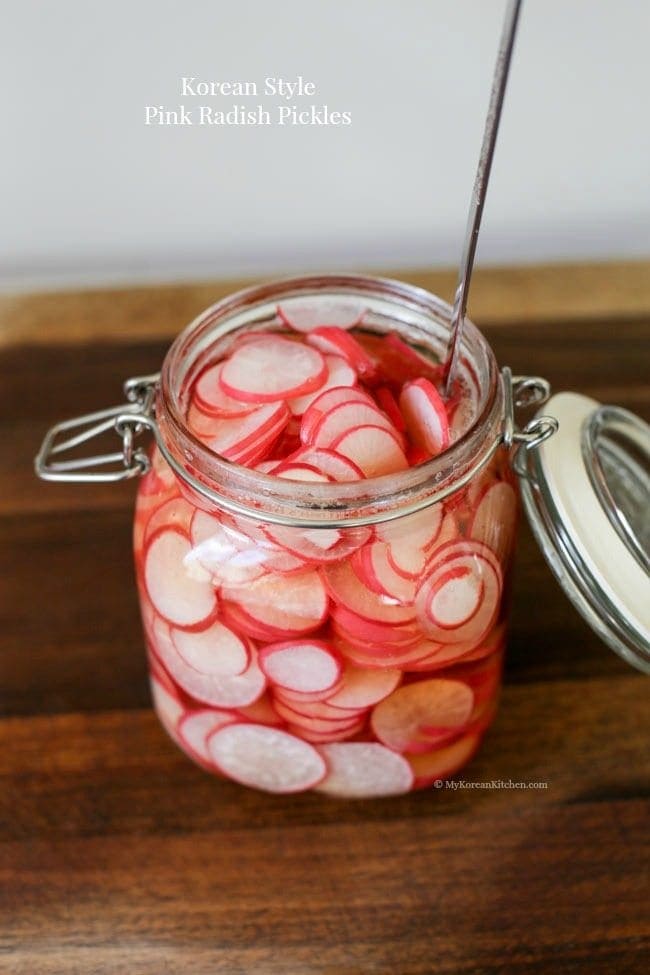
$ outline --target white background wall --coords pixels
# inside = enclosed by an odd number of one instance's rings
[[[205,275],[363,266],[454,264],[459,254],[504,6],[503,0],[120,0],[3,1],[0,61],[2,112],[0,271],[4,285]],[[525,0],[478,258],[489,263],[650,254],[649,2],[642,0]],[[353,125],[343,128],[165,128],[144,126],[145,104],[178,104],[181,75],[218,80],[252,80],[301,74],[317,84],[316,102],[352,112]]]

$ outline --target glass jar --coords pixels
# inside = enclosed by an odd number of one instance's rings
[[[192,322],[170,347],[160,376],[129,381],[126,392],[133,405],[92,415],[88,430],[54,449],[54,438],[77,420],[52,429],[36,462],[39,475],[56,479],[89,479],[82,460],[50,464],[51,455],[114,427],[123,439],[123,451],[93,462],[118,462],[117,470],[92,475],[107,480],[143,473],[136,504],[134,542],[136,572],[155,708],[167,732],[185,753],[207,771],[268,792],[317,791],[344,798],[395,795],[426,786],[459,770],[474,755],[495,713],[500,686],[518,508],[517,481],[511,466],[514,445],[537,448],[556,428],[553,419],[539,416],[522,431],[514,429],[514,404],[542,402],[549,392],[543,380],[500,374],[490,346],[469,321],[464,332],[459,374],[464,394],[452,419],[452,444],[438,456],[394,473],[341,483],[284,479],[225,460],[199,439],[189,417],[191,391],[205,367],[233,349],[244,334],[286,331],[286,317],[302,321],[301,332],[349,314],[367,343],[392,332],[428,365],[443,360],[449,334],[451,307],[422,290],[393,281],[350,275],[299,278],[249,289],[219,302]],[[148,456],[133,441],[147,427],[156,437]]]

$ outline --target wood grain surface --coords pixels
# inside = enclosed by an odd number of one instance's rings
[[[0,298],[0,624],[0,974],[5,975],[213,975],[426,975],[645,973],[650,955],[650,682],[620,661],[593,635],[558,589],[527,529],[522,526],[506,679],[499,715],[475,761],[457,778],[481,787],[432,790],[396,799],[352,802],[311,795],[272,797],[212,779],[192,765],[164,735],[150,708],[130,554],[133,486],[77,487],[39,484],[32,475],[32,457],[52,421],[119,402],[122,379],[159,368],[170,334],[231,286],[220,284]],[[650,292],[648,266],[582,268],[583,295],[566,269],[482,272],[486,331],[502,365],[547,376],[556,389],[572,388],[650,416]],[[493,781],[547,785],[542,789],[484,788]],[[434,286],[441,276],[401,275]]]

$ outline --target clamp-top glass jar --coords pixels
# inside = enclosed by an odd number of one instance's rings
[[[76,425],[74,420],[51,430],[36,461],[43,478],[110,479],[144,473],[137,498],[134,539],[136,569],[156,712],[173,740],[206,770],[273,793],[314,789],[337,796],[362,797],[404,793],[454,773],[472,757],[494,715],[500,683],[518,505],[516,482],[511,466],[513,443],[535,448],[555,430],[554,420],[540,416],[521,431],[514,430],[513,402],[543,402],[549,391],[543,380],[500,374],[488,343],[469,322],[465,331],[458,387],[442,418],[429,394],[448,339],[450,307],[423,291],[397,282],[362,277],[331,276],[295,279],[245,290],[208,309],[179,336],[166,356],[161,375],[127,384],[132,405],[85,418],[92,426],[55,447],[57,434]],[[122,435],[124,451],[92,462],[118,461],[118,470],[89,475],[82,461],[52,462],[52,455],[110,427]],[[134,446],[133,439],[148,427],[157,439],[150,458]]]

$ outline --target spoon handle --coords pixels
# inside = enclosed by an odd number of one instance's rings
[[[494,151],[521,5],[521,0],[508,0],[493,80],[483,139],[468,216],[467,226],[454,301],[450,330],[450,338],[443,370],[443,383],[446,396],[450,395],[461,345],[463,323],[466,313],[468,295],[481,220]]]

